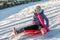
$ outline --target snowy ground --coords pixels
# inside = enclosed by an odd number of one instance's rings
[[[17,7],[7,8],[7,9],[0,10],[0,13],[2,13],[1,15],[0,20],[1,18],[5,18],[4,20],[0,21],[0,40],[28,40],[29,39],[29,40],[60,40],[60,22],[59,21],[60,21],[60,1],[59,0],[56,0],[56,1],[48,1],[48,2],[42,2],[40,3],[41,2],[29,3],[30,4],[20,5],[20,6],[16,6]],[[12,30],[13,27],[19,28],[19,27],[21,28],[21,27],[24,27],[24,24],[26,27],[27,25],[32,25],[33,15],[32,11],[33,11],[33,9],[35,8],[35,6],[37,6],[37,5],[41,5],[44,10],[45,14],[48,17],[49,20],[50,28],[51,31],[47,33],[45,37],[42,36],[42,35],[39,34],[40,35],[33,36],[29,38],[21,38],[19,34],[18,36],[12,39],[11,39],[13,37]],[[3,14],[3,13],[6,13],[6,14]],[[4,15],[6,15],[5,17]],[[10,15],[12,15],[10,16]],[[10,14],[11,13],[11,14]],[[8,17],[9,16],[9,17]],[[8,17],[8,18],[7,18]]]

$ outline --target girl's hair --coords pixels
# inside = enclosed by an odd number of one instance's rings
[[[36,6],[36,8],[42,8],[40,6]]]

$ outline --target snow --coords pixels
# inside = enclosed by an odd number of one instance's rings
[[[0,22],[0,40],[60,40],[60,21],[59,23],[60,19],[60,1],[58,0],[52,0],[54,1],[51,0],[47,2],[34,2],[30,3],[17,6],[14,7],[1,10],[0,11],[1,15],[0,16],[1,21]],[[27,37],[20,37],[20,34],[15,37],[13,36],[12,29],[14,27],[18,29],[19,28],[25,27],[31,25],[32,25],[33,17],[33,12],[35,8],[37,5],[41,5],[42,9],[44,9],[44,12],[47,17],[48,17],[49,21],[49,27],[51,31],[47,33],[45,37],[41,35],[41,34],[30,37],[26,38]]]

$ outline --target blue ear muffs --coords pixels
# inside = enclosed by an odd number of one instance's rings
[[[42,11],[42,9],[40,7],[39,10],[40,14]],[[36,9],[34,9],[35,14],[36,13]]]
[[[40,14],[42,11],[42,9],[40,7],[39,10]]]

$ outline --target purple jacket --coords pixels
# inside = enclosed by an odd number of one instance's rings
[[[33,16],[35,24],[39,26],[41,26],[41,23],[40,25],[39,21],[37,17],[37,15],[38,14],[34,13],[34,18]],[[48,25],[49,27],[49,22],[47,17],[43,14],[43,11],[39,14],[42,15],[43,19],[45,19],[47,27]]]

